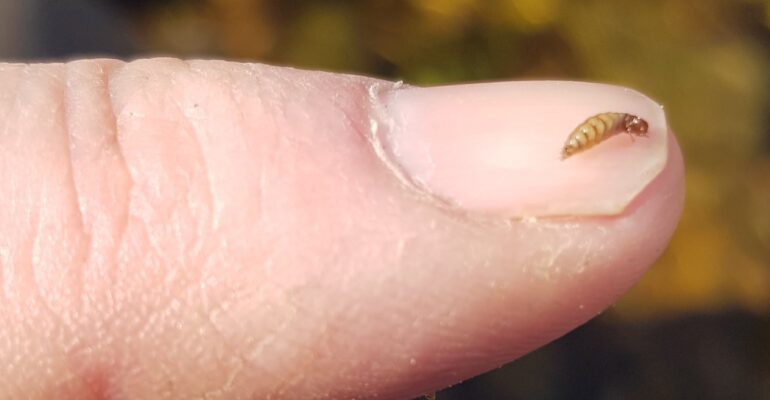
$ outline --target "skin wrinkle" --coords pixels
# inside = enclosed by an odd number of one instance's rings
[[[107,131],[111,133],[110,139],[109,143],[113,145],[114,149],[119,161],[119,168],[125,173],[121,174],[126,180],[125,196],[119,209],[120,218],[116,222],[116,227],[117,231],[113,255],[114,260],[111,264],[115,266],[109,270],[108,274],[111,283],[117,280],[118,269],[125,262],[125,258],[121,256],[123,247],[129,245],[126,241],[127,234],[129,227],[132,193],[134,192],[135,182],[130,172],[129,166],[125,154],[125,148],[123,143],[120,139],[116,109],[116,105],[114,81],[114,77],[122,72],[125,67],[125,63],[121,62],[105,72],[103,76],[105,87],[107,110],[108,117],[111,125]],[[117,308],[118,299],[111,295],[112,291],[108,291],[108,297]],[[118,284],[115,288],[119,297],[120,286]]]
[[[71,92],[70,83],[70,64],[62,64],[63,76],[59,79],[63,81],[61,98],[63,103],[62,110],[62,124],[64,128],[66,157],[69,169],[67,176],[69,184],[74,195],[74,207],[77,214],[78,232],[83,239],[82,245],[85,250],[81,258],[80,265],[75,266],[69,275],[73,277],[71,294],[75,309],[74,314],[82,317],[83,312],[85,289],[84,274],[87,262],[92,258],[93,245],[92,228],[86,220],[84,213],[85,204],[78,184],[73,157],[73,152],[78,151],[74,147],[72,135],[76,134],[70,116],[72,112],[71,107],[72,100],[70,96]]]
[[[225,204],[224,200],[218,200],[217,192],[213,184],[215,180],[211,174],[211,164],[200,136],[204,134],[196,124],[190,123],[195,135],[196,143],[198,145],[202,160],[210,196],[211,222],[210,223],[211,235],[220,240],[225,240],[218,234],[222,224],[221,220]],[[217,87],[225,91],[224,96],[233,104],[241,105],[237,98],[234,92],[235,85],[230,85],[222,84]],[[206,74],[201,72],[200,68],[196,68],[194,62],[188,61],[186,64],[189,71],[196,76],[205,79],[210,77]],[[237,118],[230,124],[235,125],[242,126],[245,119],[244,112],[245,107],[236,107],[237,113]],[[261,195],[254,201],[261,202]],[[187,120],[190,121],[190,116],[186,114]],[[232,79],[229,73],[227,78]]]
[[[118,127],[114,110],[114,102],[110,87],[111,76],[122,68],[123,64],[112,65],[109,69],[105,69],[104,64],[99,62],[99,76],[102,86],[101,94],[106,108],[104,113],[109,125],[105,127],[104,131],[107,138],[105,142],[112,150],[104,149],[115,155],[118,161],[115,174],[120,176],[125,182],[124,195],[122,199],[118,201],[120,205],[114,208],[112,232],[114,236],[110,253],[104,255],[104,262],[111,266],[100,274],[112,286],[116,282],[117,270],[120,261],[118,255],[124,240],[126,231],[128,227],[128,220],[130,205],[130,195],[133,185],[133,181],[129,173],[122,147],[117,134]],[[115,299],[110,291],[106,291],[104,299],[109,301],[106,310],[110,316],[115,314]]]
[[[200,139],[201,134],[195,125],[183,104],[179,104],[185,99],[181,99],[174,103],[180,116],[180,124],[188,128],[190,134],[185,136],[191,138],[197,154],[198,165],[202,168],[202,175],[204,180],[203,185],[206,198],[199,199],[192,197],[189,182],[186,199],[188,208],[192,210],[199,208],[197,203],[200,201],[203,205],[202,208],[208,211],[206,220],[207,224],[201,224],[200,218],[195,218],[198,222],[195,237],[191,252],[193,257],[199,256],[199,252],[202,251],[204,238],[217,238],[216,232],[217,228],[215,220],[216,216],[214,211],[214,207],[216,197],[214,190],[210,173],[210,164],[207,159],[205,151]],[[190,279],[192,285],[196,282],[200,282],[202,275],[202,271],[199,267],[196,274],[197,278]],[[193,72],[190,68],[189,63],[185,63],[186,71]],[[191,271],[188,267],[187,272]],[[194,215],[194,211],[190,212]]]
[[[36,268],[39,257],[40,241],[43,237],[41,231],[41,207],[20,207],[17,214],[9,214],[12,225],[6,227],[14,230],[7,245],[9,249],[8,272],[5,276],[6,307],[10,308],[10,312],[3,312],[4,316],[12,321],[4,331],[9,334],[10,343],[6,349],[14,349],[18,351],[3,359],[8,360],[11,374],[30,380],[30,360],[37,356],[36,352],[45,350],[31,348],[31,338],[22,332],[45,332],[49,337],[56,338],[49,320],[59,317],[50,308],[38,279]],[[30,186],[16,185],[15,176],[11,175],[9,184],[12,198],[18,193],[22,198],[45,204],[40,185]],[[36,83],[28,73],[23,73],[18,88],[14,93],[13,107],[18,108],[22,94],[28,99],[31,86]],[[7,143],[12,151],[18,151],[20,141],[24,146],[29,136],[21,135],[11,130],[10,139]],[[23,108],[16,111],[10,121],[19,121],[30,112]],[[32,394],[31,388],[16,387],[20,389],[14,393]],[[50,367],[50,360],[42,359],[43,367]],[[9,211],[17,211],[15,201],[11,206]],[[33,318],[23,318],[24,313]],[[40,374],[44,379],[50,374]],[[3,139],[8,139],[4,133]]]
[[[53,245],[57,244],[50,237],[46,237],[43,233],[48,231],[41,229],[43,224],[52,222],[55,226],[57,221],[47,221],[45,217],[46,211],[50,211],[51,207],[48,203],[50,199],[46,194],[48,181],[44,181],[38,192],[40,204],[40,208],[33,214],[35,219],[34,228],[31,234],[32,247],[30,253],[30,262],[32,277],[31,283],[34,287],[33,289],[36,293],[40,304],[50,317],[59,322],[61,328],[72,328],[72,321],[67,318],[67,313],[62,310],[56,311],[51,304],[56,304],[58,299],[52,296],[60,295],[68,292],[67,287],[54,287],[52,292],[44,291],[42,282],[51,278],[47,276],[50,266],[41,264],[41,253],[46,251],[45,244]],[[41,72],[55,87],[57,93],[53,96],[63,103],[64,84],[62,76],[53,73],[47,68],[62,67],[61,65],[39,66],[36,72]],[[75,192],[74,183],[72,179],[72,168],[66,172],[67,184],[71,187],[56,188],[62,192]],[[61,105],[55,112],[54,117],[59,117],[66,123],[65,107]],[[70,306],[74,302],[79,303],[75,299],[79,293],[69,293],[71,297],[64,299]],[[38,75],[26,78],[35,85]],[[72,265],[62,265],[68,272],[72,272]],[[60,261],[72,263],[72,258],[65,257]],[[68,133],[65,126],[64,136],[68,139]],[[49,83],[42,79],[41,84]],[[63,148],[67,148],[66,141]],[[75,232],[76,235],[83,232]]]
[[[221,387],[206,393],[213,393],[225,391],[232,385],[232,381],[239,375],[241,375],[244,365],[248,365],[253,369],[259,367],[251,361],[234,350],[228,343],[222,331],[214,321],[210,311],[207,321],[217,330],[225,345],[228,349],[232,349],[232,354],[238,354],[237,359],[239,360],[235,368],[228,373],[227,382]],[[261,207],[262,199],[265,195],[264,191],[266,187],[266,177],[264,163],[264,158],[260,157],[260,161],[263,165],[259,168],[259,188],[258,190],[259,196],[253,200]],[[232,90],[228,90],[229,95],[235,102],[239,102]],[[261,219],[262,212],[260,211],[255,222],[258,224]],[[274,152],[268,152],[273,157],[278,157]],[[243,122],[243,110],[239,115]],[[197,72],[193,64],[190,68]],[[239,111],[245,109],[244,107],[239,107]],[[265,338],[258,343],[263,342]]]
[[[221,220],[224,207],[224,201],[217,201],[216,191],[213,184],[215,180],[211,175],[211,169],[207,167],[210,163],[207,155],[204,151],[203,141],[200,136],[204,134],[200,129],[199,124],[191,124],[194,130],[200,151],[206,165],[205,170],[207,173],[208,185],[210,186],[211,198],[212,221],[211,223],[212,235],[217,237],[218,240],[227,240],[223,237],[219,237],[218,233],[222,224]],[[233,104],[239,105],[236,109],[237,118],[230,122],[229,129],[233,126],[240,126],[244,125],[245,116],[244,111],[246,108],[241,106],[241,101],[236,94],[237,85],[220,83],[216,88],[225,91],[224,96]],[[218,77],[212,73],[207,73],[198,68],[196,61],[188,61],[187,66],[192,74],[203,79],[212,79],[217,80]],[[229,84],[232,79],[232,74],[226,74],[224,81]],[[261,194],[252,200],[261,206]],[[208,103],[206,97],[205,101],[195,102],[196,105],[201,104],[205,107]],[[185,115],[189,121],[193,119],[187,112]],[[261,177],[265,168],[258,168]],[[261,218],[262,217],[257,217],[257,221]]]
[[[190,132],[202,163],[203,174],[205,179],[204,186],[206,187],[208,196],[208,207],[210,211],[210,216],[209,227],[214,236],[219,229],[219,216],[217,211],[222,206],[216,207],[221,202],[217,202],[212,180],[210,164],[200,137],[202,133],[199,128],[194,122],[194,118],[189,113],[189,109],[185,108],[184,105],[177,103],[180,111],[183,117],[182,119],[190,129]],[[193,68],[189,61],[185,61],[186,70],[194,74],[202,75]],[[200,77],[205,79],[205,76]]]
[[[262,85],[261,83],[268,79],[267,74],[255,71],[256,66],[250,64],[247,70],[253,79],[259,96],[248,96],[239,85],[224,85],[228,97],[237,105],[236,110],[237,120],[242,127],[244,132],[248,133],[253,131],[258,132],[263,139],[260,144],[261,154],[257,157],[259,164],[257,168],[259,176],[257,193],[252,200],[252,206],[256,208],[253,224],[257,225],[261,224],[264,217],[263,204],[267,195],[268,185],[268,177],[267,173],[268,159],[274,163],[277,156],[277,147],[274,140],[268,140],[263,126],[253,127],[248,126],[246,111],[260,112],[262,118],[269,119],[272,126],[278,126],[273,112],[265,112],[264,99],[270,96],[270,88],[274,85]],[[247,96],[249,101],[257,101],[256,108],[248,107],[244,101]],[[239,137],[241,145],[248,145],[246,138]],[[197,71],[199,63],[192,64],[192,68]],[[234,79],[230,72],[227,79]]]
[[[135,63],[131,63],[131,77],[140,81],[132,82],[130,94],[123,93],[126,87],[121,87],[121,92],[118,91],[116,79],[124,78],[127,68],[125,64],[108,75],[110,104],[115,116],[116,136],[116,144],[126,169],[129,182],[125,204],[125,226],[121,231],[116,265],[123,275],[130,274],[129,269],[132,258],[142,256],[146,261],[150,257],[155,260],[162,259],[160,249],[154,246],[149,227],[150,222],[142,218],[141,214],[137,215],[137,207],[144,207],[136,203],[141,189],[135,177],[140,171],[129,162],[126,140],[128,140],[127,133],[121,127],[120,118],[142,118],[133,112],[125,113],[125,106],[131,102],[133,98],[145,95],[145,85],[152,83],[146,74],[136,74],[143,70]],[[124,329],[136,332],[135,338],[127,337],[118,351],[128,351],[144,342],[147,346],[147,338],[159,328],[154,324],[162,310],[156,301],[151,305],[146,298],[141,298],[137,313],[122,317],[115,322],[117,330]],[[133,381],[144,374],[138,369],[142,364],[135,364],[132,369],[130,364],[124,366],[122,382]],[[120,295],[116,300],[120,309],[128,302],[138,300],[132,299],[134,288],[121,289],[123,285],[116,285]],[[153,279],[151,275],[147,275],[145,270],[139,270],[138,283]],[[165,371],[153,381],[171,380],[174,376]],[[157,291],[156,300],[164,300],[167,305],[171,300]],[[117,107],[119,95],[123,102]],[[149,264],[146,268],[153,269],[155,265]],[[136,321],[126,320],[128,316]],[[155,252],[147,252],[151,248]]]
[[[190,249],[182,236],[182,224],[192,223],[195,228],[199,228],[199,222],[189,204],[190,198],[191,183],[186,168],[168,169],[166,175],[155,176],[146,168],[154,168],[157,163],[164,164],[163,158],[155,160],[136,153],[133,158],[139,165],[131,175],[143,177],[142,186],[135,186],[138,190],[134,191],[133,197],[140,200],[144,203],[143,207],[131,212],[134,217],[139,219],[145,227],[152,227],[146,231],[149,242],[155,256],[160,263],[168,263],[173,267],[167,270],[164,280],[169,283],[175,281],[175,275],[178,271],[180,259],[169,258],[173,255],[168,253],[169,244],[172,250],[180,255]],[[125,117],[132,123],[151,124],[155,121],[172,123],[175,127],[181,121],[174,115],[165,114],[161,119],[153,118],[149,116],[129,115]],[[146,86],[139,90],[142,96],[148,99],[152,96],[149,91],[158,90],[155,86]],[[169,79],[175,81],[173,71],[165,71]],[[173,196],[177,200],[169,203],[169,196]],[[167,106],[169,102],[165,101],[162,104]],[[145,118],[148,122],[139,122]],[[168,224],[159,224],[160,220]],[[199,236],[201,232],[197,232],[195,236]],[[180,202],[183,198],[187,202]],[[163,89],[169,88],[162,85]],[[164,240],[169,238],[170,242]]]

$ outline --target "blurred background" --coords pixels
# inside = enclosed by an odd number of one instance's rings
[[[243,0],[0,0],[0,60],[43,60],[101,55],[128,58],[147,54],[238,59],[372,75],[426,85],[468,81],[524,79],[571,79],[607,82],[636,88],[662,103],[684,151],[687,167],[687,200],[682,221],[668,250],[642,281],[611,310],[554,343],[507,366],[439,393],[441,399],[770,399],[770,0],[361,0],[357,1]]]

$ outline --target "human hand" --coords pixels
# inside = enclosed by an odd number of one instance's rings
[[[440,388],[508,362],[556,338],[599,313],[627,290],[664,250],[680,214],[683,197],[683,167],[680,152],[657,104],[635,92],[610,86],[570,83],[507,83],[419,89],[367,78],[225,62],[159,59],[124,63],[110,60],[80,61],[62,65],[0,65],[0,360],[0,398],[155,399],[403,399]],[[588,116],[605,111],[633,112],[650,122],[649,137],[631,142],[620,136],[562,162],[560,148],[572,128]]]

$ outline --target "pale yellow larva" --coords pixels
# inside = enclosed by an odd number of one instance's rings
[[[577,153],[585,150],[619,133],[627,133],[633,137],[635,136],[646,137],[648,129],[648,123],[643,119],[637,116],[631,114],[614,112],[607,112],[592,116],[578,126],[568,137],[562,150],[561,157],[563,160]]]

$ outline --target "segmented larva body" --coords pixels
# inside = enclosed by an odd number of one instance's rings
[[[586,150],[619,133],[628,133],[633,138],[634,136],[647,137],[648,123],[643,119],[637,116],[631,114],[614,112],[607,112],[592,116],[578,126],[568,137],[562,151],[562,160],[567,158],[579,152]]]

